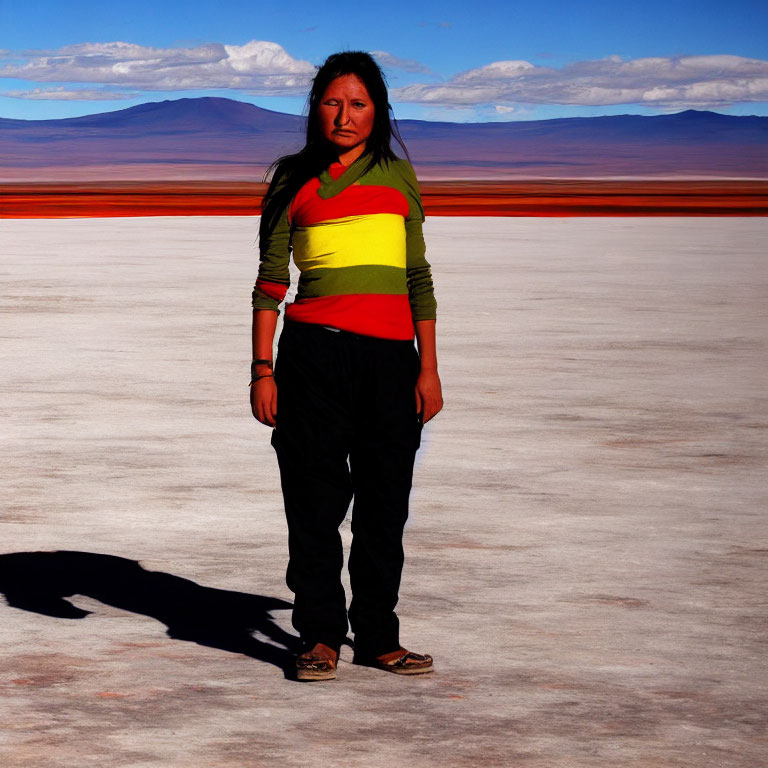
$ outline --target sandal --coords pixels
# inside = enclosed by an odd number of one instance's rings
[[[416,675],[434,672],[433,659],[429,654],[418,654],[401,648],[397,651],[379,656],[367,662],[369,666],[396,674],[405,675]]]
[[[295,661],[297,681],[318,681],[335,679],[338,662],[338,653],[333,657],[324,656],[317,653],[313,649],[298,656]]]

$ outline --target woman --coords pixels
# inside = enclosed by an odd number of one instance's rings
[[[349,621],[355,634],[355,662],[406,675],[432,672],[432,657],[406,651],[400,644],[395,611],[403,563],[402,534],[407,515],[413,465],[422,426],[443,407],[435,346],[435,307],[430,267],[424,257],[423,212],[413,168],[392,152],[387,88],[379,67],[367,53],[348,52],[331,55],[316,72],[309,99],[306,146],[299,153],[279,159],[264,203],[260,229],[260,268],[253,294],[254,317],[251,404],[255,419],[273,428],[272,443],[277,453],[289,533],[288,585],[295,594],[293,622],[306,650],[295,661],[299,680],[334,679],[341,645],[345,640]],[[353,595],[348,614],[340,576],[344,556],[338,529],[353,498],[352,543],[348,566]],[[273,376],[272,351],[278,308],[289,285],[289,253],[301,272],[296,300],[287,306]]]

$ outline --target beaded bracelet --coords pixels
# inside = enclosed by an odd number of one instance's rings
[[[273,361],[270,359],[254,359],[251,364],[251,377],[253,378],[257,375],[256,368],[259,366],[266,366],[271,370],[273,367]]]

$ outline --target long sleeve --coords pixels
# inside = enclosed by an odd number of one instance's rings
[[[416,176],[410,163],[404,160],[397,161],[409,205],[409,213],[405,221],[406,237],[406,277],[412,314],[414,321],[435,319],[437,304],[435,297],[430,265],[425,256],[426,249],[422,229],[424,213]]]
[[[290,284],[289,264],[291,251],[291,230],[288,218],[288,207],[286,206],[272,231],[267,234],[262,233],[259,240],[260,260],[258,275],[252,294],[253,308],[279,311],[278,306],[284,299]],[[272,189],[270,189],[262,207],[264,209]]]

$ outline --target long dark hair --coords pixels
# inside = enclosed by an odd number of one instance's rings
[[[307,103],[306,144],[299,152],[281,157],[272,164],[265,174],[265,181],[272,175],[270,187],[265,198],[260,226],[260,239],[270,234],[284,210],[301,187],[310,179],[317,176],[337,158],[334,151],[322,134],[319,121],[318,110],[323,95],[332,81],[341,76],[352,74],[358,77],[366,87],[374,106],[374,120],[371,133],[366,143],[366,152],[370,157],[366,171],[380,163],[398,159],[390,147],[393,135],[407,157],[408,153],[393,117],[389,103],[386,80],[380,68],[370,54],[360,51],[348,51],[331,54],[318,69],[313,80]]]

